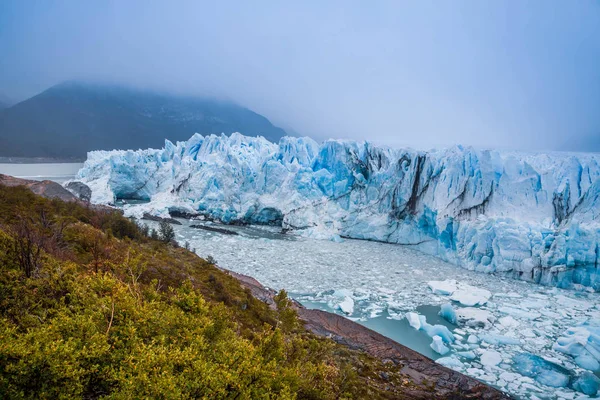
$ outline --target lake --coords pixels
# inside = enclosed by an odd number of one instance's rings
[[[78,171],[83,165],[83,163],[47,163],[25,164],[16,164],[0,163],[0,174],[4,174],[14,176],[20,178],[34,180],[50,180],[62,183],[70,179],[74,178]]]

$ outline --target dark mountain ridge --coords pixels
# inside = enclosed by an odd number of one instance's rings
[[[0,156],[17,157],[85,158],[86,152],[93,150],[131,149],[161,147],[166,139],[174,141],[187,139],[195,133],[208,134],[229,134],[237,131],[250,136],[260,135],[275,141],[286,134],[284,130],[275,126],[266,118],[250,110],[232,103],[211,99],[171,95],[116,86],[73,82],[66,82],[55,86],[27,100],[0,111]]]

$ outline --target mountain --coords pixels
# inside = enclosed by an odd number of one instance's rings
[[[250,110],[234,104],[210,99],[178,96],[114,86],[73,82],[67,82],[55,86],[29,99],[4,110],[0,111],[0,156],[28,157],[85,158],[86,151],[131,148],[161,147],[166,139],[174,141],[187,139],[196,132],[204,134],[241,132],[250,136],[261,135],[271,140],[276,140],[285,135],[285,130],[274,126],[264,117]]]
[[[251,138],[236,134],[229,137],[195,135],[189,140],[175,145],[168,142],[163,150],[92,152],[78,177],[92,189],[92,201],[108,203],[117,198],[146,199],[152,202],[126,208],[126,215],[140,216],[146,213],[165,216],[174,211],[202,214],[226,223],[258,223],[278,225],[310,237],[340,240],[344,237],[404,244],[466,268],[554,286],[600,291],[600,277],[596,269],[600,262],[600,155],[589,153],[525,153],[478,150],[461,146],[430,152],[378,147],[366,142],[329,140],[321,145],[308,138],[282,138],[277,145],[262,138]]]

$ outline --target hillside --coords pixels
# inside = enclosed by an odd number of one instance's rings
[[[503,397],[500,393],[476,381],[437,365],[409,350],[410,359],[401,360],[403,351],[397,344],[393,362],[384,362],[379,358],[315,336],[304,329],[284,291],[271,298],[271,307],[253,296],[254,286],[243,288],[235,277],[169,240],[168,227],[161,233],[151,232],[107,208],[93,209],[72,197],[69,202],[37,196],[24,186],[7,187],[20,182],[4,176],[0,189],[0,354],[0,398],[283,398],[316,399],[355,398],[389,399],[394,398],[469,398],[476,394],[490,399]],[[52,182],[44,181],[35,190],[46,196],[56,197],[58,190]],[[328,329],[338,335],[343,323],[337,322]],[[68,199],[69,195],[61,192],[61,198]]]
[[[72,82],[67,82],[55,86],[25,101],[0,111],[0,156],[17,157],[85,158],[86,152],[91,150],[132,149],[151,147],[161,147],[166,139],[173,141],[188,139],[193,133],[230,133],[238,131],[251,136],[261,135],[272,140],[284,136],[286,131],[272,125],[266,118],[247,109],[230,103],[200,98],[182,97],[120,87]]]

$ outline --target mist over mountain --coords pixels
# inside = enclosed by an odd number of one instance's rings
[[[229,102],[205,98],[179,96],[117,86],[76,82],[65,82],[52,87],[31,98],[0,111],[0,156],[29,157],[84,158],[87,152],[92,150],[131,149],[151,147],[162,147],[166,138],[172,141],[187,140],[193,133],[210,134],[240,132],[250,136],[260,135],[270,140],[276,140],[287,134],[284,130],[275,126],[266,118],[248,109]]]

